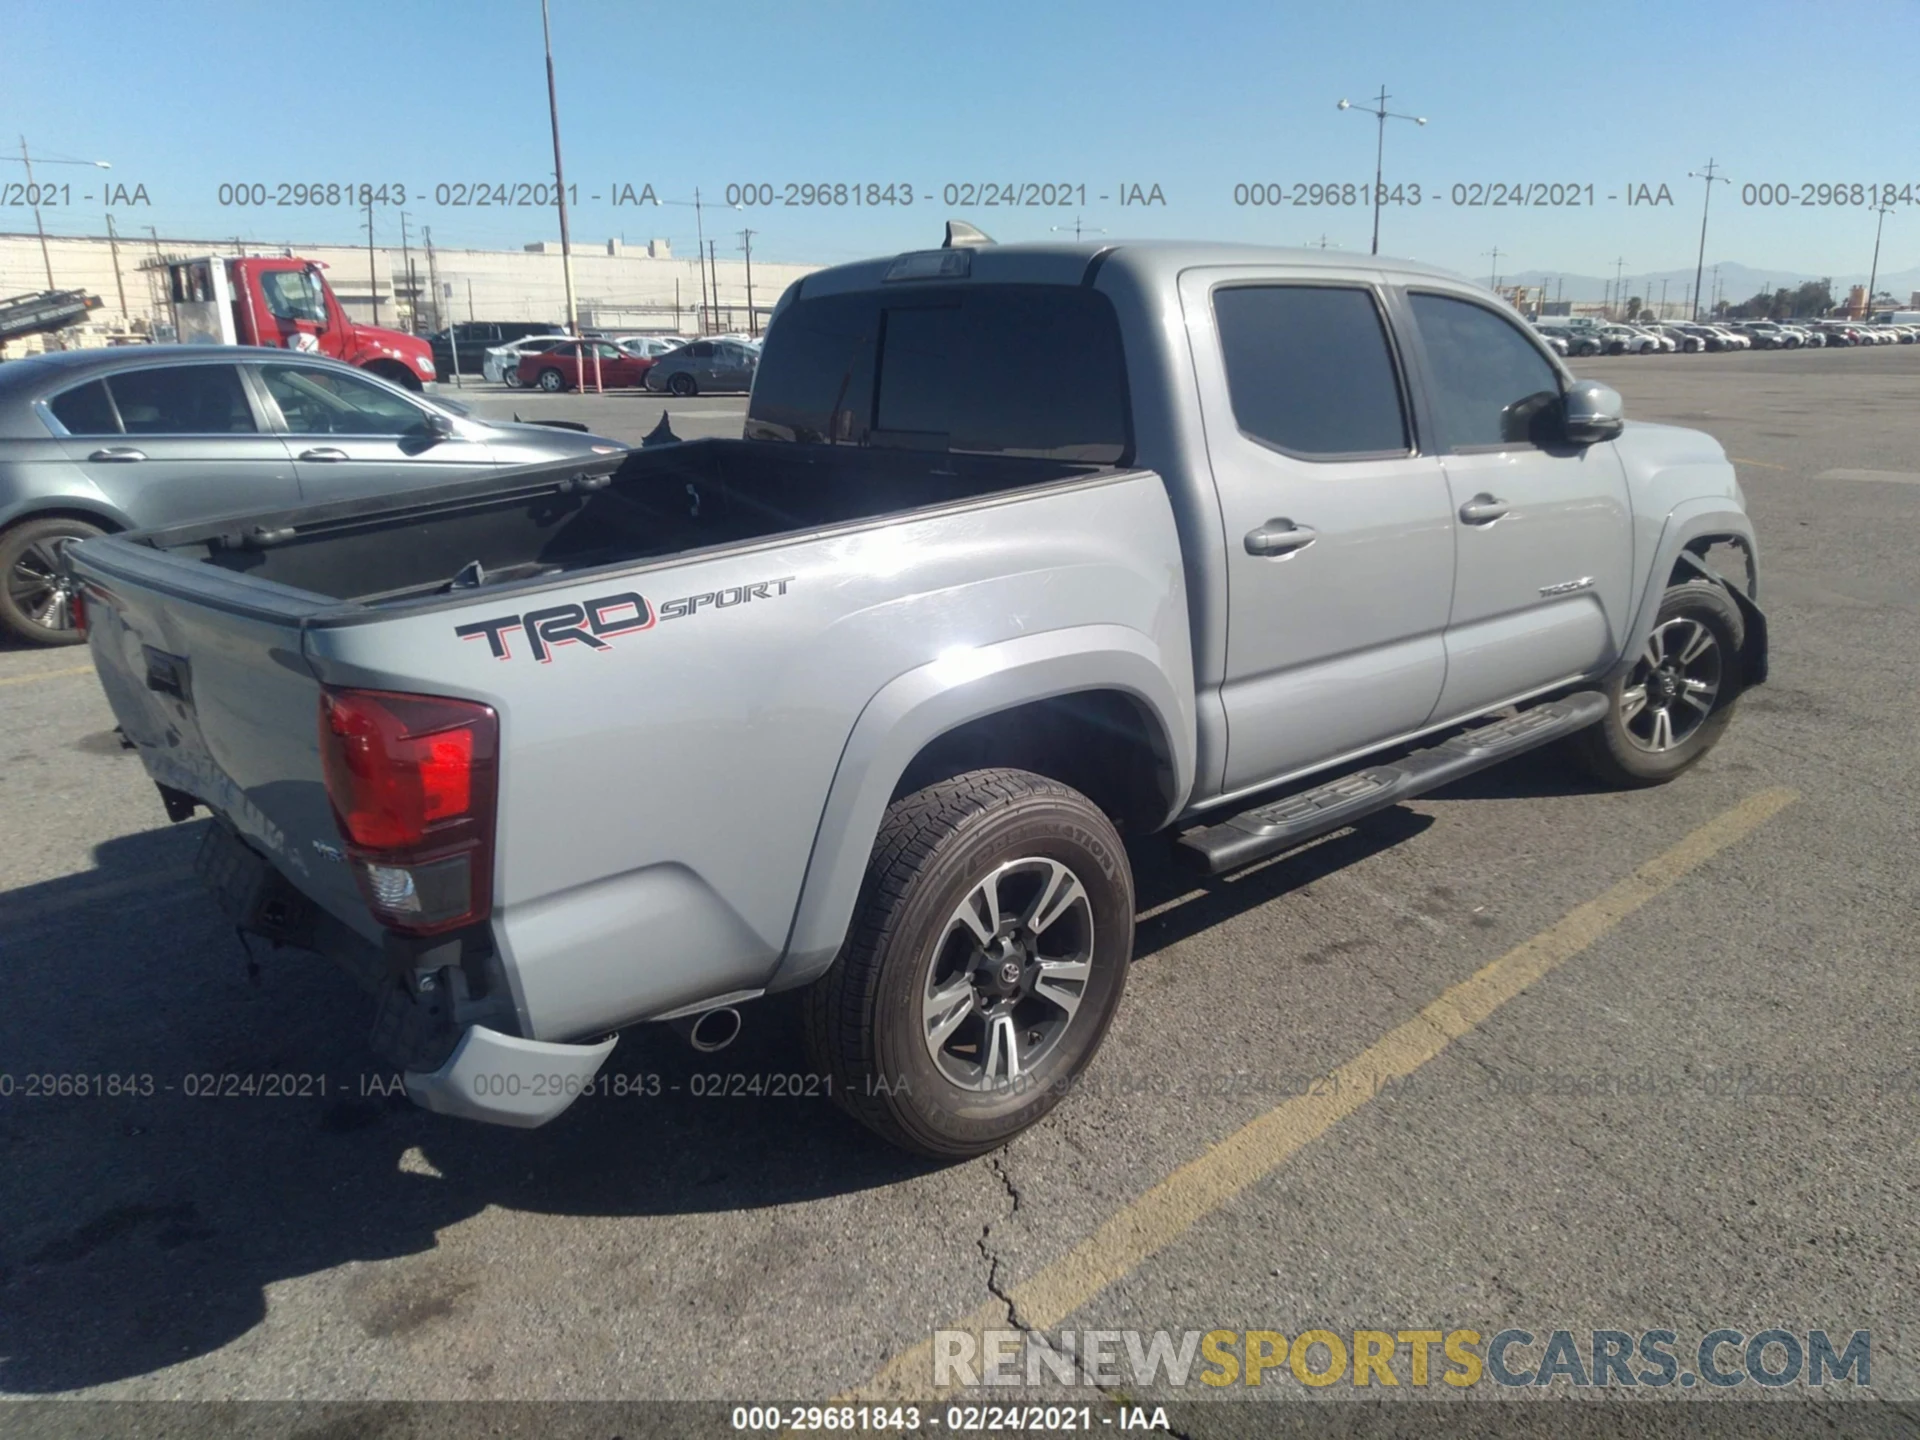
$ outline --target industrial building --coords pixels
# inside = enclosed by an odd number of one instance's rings
[[[328,283],[354,320],[424,333],[467,319],[564,322],[566,313],[563,259],[558,242],[540,241],[518,250],[447,249],[422,245],[362,247],[292,242],[271,246],[153,233],[43,238],[30,233],[0,233],[0,297],[47,290],[84,290],[102,301],[79,336],[69,333],[65,343],[106,343],[117,334],[168,337],[168,306],[156,267],[164,260],[206,255],[293,254],[325,265]],[[664,239],[632,246],[617,240],[574,244],[572,261],[579,319],[583,328],[666,333],[748,332],[761,329],[787,284],[818,267],[745,258],[676,256]],[[13,353],[40,348],[38,338],[15,346]]]

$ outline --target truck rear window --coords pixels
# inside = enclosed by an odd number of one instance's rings
[[[1119,329],[1109,301],[1097,292],[1075,286],[916,287],[908,292],[872,291],[799,300],[786,308],[769,332],[754,387],[745,434],[748,439],[865,445],[1002,454],[1113,464],[1130,460],[1127,390]]]

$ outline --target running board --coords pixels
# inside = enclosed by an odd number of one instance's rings
[[[1226,821],[1182,836],[1179,843],[1200,854],[1211,873],[1219,874],[1288,849],[1351,824],[1362,817],[1579,730],[1603,718],[1609,701],[1600,692],[1583,691],[1521,711],[1515,716],[1454,735],[1438,745],[1414,752],[1393,763],[1372,766],[1239,814]]]

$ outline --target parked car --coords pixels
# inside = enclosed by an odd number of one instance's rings
[[[751,996],[802,988],[810,1073],[859,1120],[902,1148],[953,1159],[1002,1146],[1076,1087],[1123,1001],[1137,904],[1124,836],[1162,833],[1213,873],[1233,871],[1521,752],[1564,738],[1605,785],[1670,781],[1708,753],[1765,667],[1765,623],[1746,589],[1705,566],[1710,547],[1756,553],[1734,468],[1711,435],[1665,425],[1623,426],[1618,393],[1574,379],[1506,304],[1480,286],[1403,260],[1303,264],[1295,250],[1162,243],[932,250],[811,273],[780,299],[740,439],[702,439],[496,477],[390,511],[296,508],[258,518],[258,543],[235,553],[215,526],[89,541],[73,554],[105,695],[175,818],[214,810],[202,864],[235,927],[335,953],[381,995],[375,1042],[417,1104],[520,1127],[545,1123],[591,1086],[624,1025],[671,1016],[708,1050],[730,1041]]]
[[[657,359],[679,348],[686,343],[678,337],[660,336],[642,336],[623,339],[617,342],[623,349],[643,358]]]
[[[609,340],[564,340],[548,348],[522,357],[517,373],[519,384],[555,393],[584,386],[610,389],[639,387],[656,360],[633,352]]]
[[[489,350],[529,337],[550,335],[562,332],[564,327],[556,323],[523,321],[479,322],[459,322],[451,327],[451,337],[447,329],[433,333],[428,338],[439,375],[452,376],[454,348],[457,340],[460,374],[484,374],[483,366]]]
[[[569,338],[563,334],[550,334],[516,340],[487,351],[482,370],[482,378],[514,388],[520,388],[519,367],[521,360],[530,354],[543,353],[564,342]]]
[[[1624,325],[1611,324],[1600,327],[1598,337],[1606,353],[1611,355],[1652,353],[1659,350],[1659,343],[1654,337],[1642,334]]]
[[[1704,324],[1690,323],[1674,327],[1698,343],[1699,348],[1709,352],[1721,352],[1735,348],[1730,342],[1730,337],[1713,327]]]
[[[1797,342],[1790,337],[1785,328],[1772,322],[1760,321],[1743,322],[1739,330],[1748,337],[1755,349],[1778,349],[1797,348]]]
[[[645,375],[647,390],[683,396],[720,391],[743,391],[751,389],[761,349],[742,336],[699,340],[662,356]]]
[[[446,399],[412,393],[359,369],[320,357],[267,348],[131,347],[49,353],[0,366],[0,625],[17,639],[46,645],[75,641],[70,586],[57,565],[58,551],[77,538],[436,485],[489,473],[498,466],[571,456],[612,455],[625,448],[611,440],[553,427],[484,422]]]
[[[1566,335],[1556,332],[1547,332],[1542,335],[1543,340],[1557,354],[1565,357],[1571,353],[1571,344]]]
[[[1729,349],[1740,350],[1749,350],[1753,348],[1753,341],[1751,337],[1735,328],[1723,324],[1709,327],[1721,336]]]
[[[1670,342],[1676,350],[1685,353],[1699,353],[1706,349],[1705,341],[1686,327],[1678,324],[1664,324],[1656,327],[1657,333]]]

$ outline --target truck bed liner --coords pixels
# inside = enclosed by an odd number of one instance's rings
[[[1025,457],[703,439],[586,462],[571,460],[514,470],[424,494],[387,496],[150,533],[141,540],[159,550],[332,599],[376,606],[661,557],[891,515],[1091,475],[1110,467]]]

